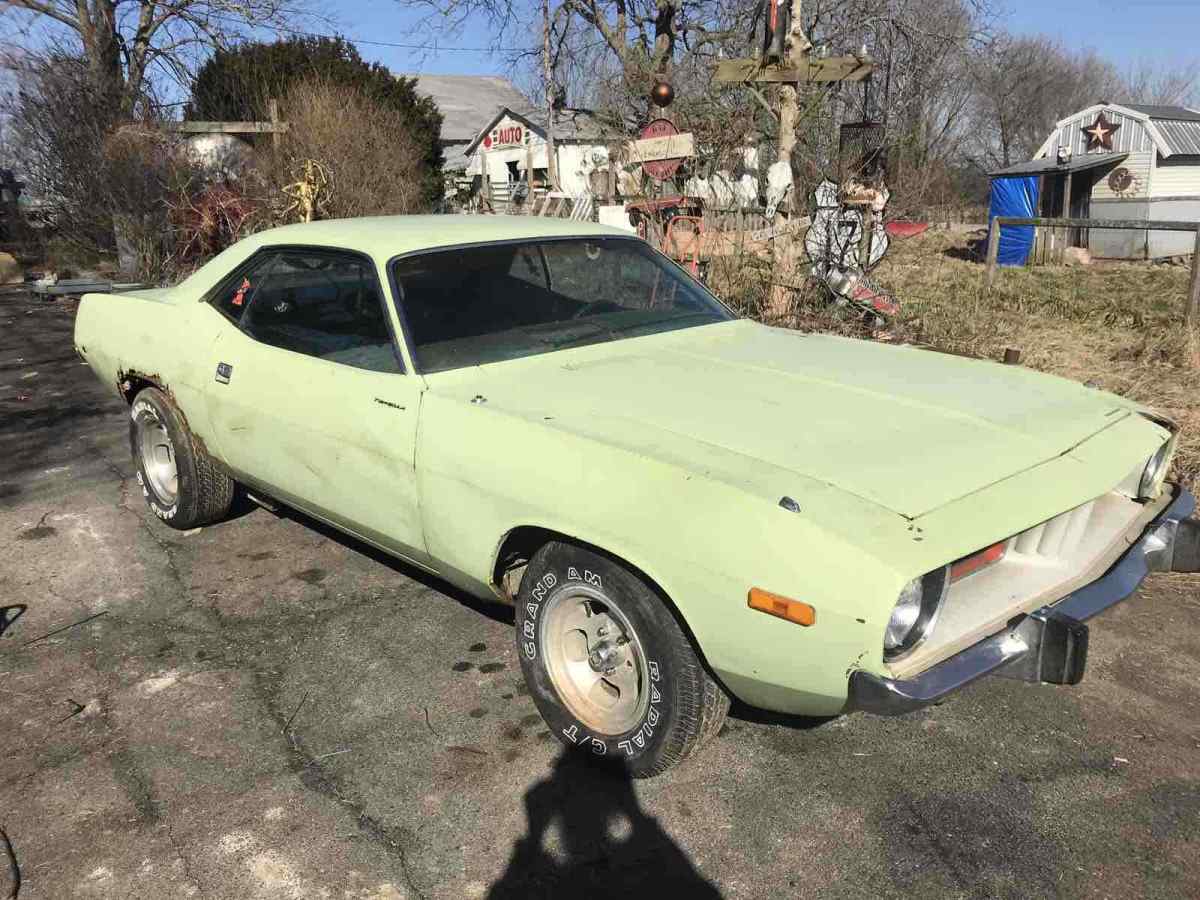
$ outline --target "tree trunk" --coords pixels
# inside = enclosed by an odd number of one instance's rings
[[[130,113],[132,105],[125,96],[125,82],[121,59],[120,42],[117,27],[116,1],[112,0],[96,0],[86,12],[81,2],[79,16],[79,33],[96,93],[98,104],[114,118],[120,113]]]
[[[558,173],[555,137],[555,88],[553,66],[551,54],[551,33],[550,0],[543,0],[542,5],[543,31],[543,73],[547,119],[546,131],[547,175],[551,190],[561,190]],[[532,172],[530,172],[530,201],[532,204]]]
[[[770,322],[778,322],[785,318],[790,309],[794,291],[792,287],[796,280],[800,246],[797,236],[789,231],[777,237],[774,243],[774,261],[773,284],[767,311]],[[796,145],[800,114],[798,84],[785,82],[780,89],[780,104],[778,158],[791,168],[792,156]],[[784,59],[784,66],[797,67],[809,46],[801,28],[802,0],[791,0],[791,18]],[[774,224],[781,225],[788,220],[782,202],[777,210]],[[793,187],[792,205],[795,200]]]

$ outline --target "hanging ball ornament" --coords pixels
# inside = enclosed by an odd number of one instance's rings
[[[650,97],[653,103],[659,107],[664,108],[670,104],[674,98],[674,90],[670,83],[663,81],[658,81],[651,90]]]

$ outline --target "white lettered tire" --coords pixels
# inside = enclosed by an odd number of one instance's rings
[[[531,695],[551,731],[564,745],[622,765],[635,777],[655,776],[690,755],[716,734],[729,709],[729,698],[705,668],[667,603],[639,575],[602,553],[565,542],[549,542],[533,556],[523,576],[516,604],[516,647]]]
[[[169,396],[157,388],[147,387],[138,393],[131,404],[129,433],[131,450],[137,480],[148,506],[155,515],[173,528],[185,530],[218,521],[228,513],[233,500],[235,484],[217,465],[191,433],[182,414]]]

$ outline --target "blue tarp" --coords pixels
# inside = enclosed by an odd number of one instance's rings
[[[1033,217],[1037,215],[1039,184],[1038,176],[1021,177],[998,177],[992,179],[989,214],[989,226],[992,219],[998,216]],[[999,265],[1016,266],[1024,264],[1034,241],[1034,226],[1005,226],[1001,231],[997,258]]]

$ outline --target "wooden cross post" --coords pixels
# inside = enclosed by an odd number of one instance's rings
[[[791,283],[794,281],[798,258],[798,241],[794,235],[784,233],[775,240],[775,268],[769,310],[773,319],[782,318],[789,310],[792,297]],[[778,160],[791,166],[792,155],[798,139],[799,113],[799,83],[792,81],[781,85],[779,99],[779,121]],[[812,46],[801,30],[802,12],[802,0],[791,0],[790,34],[786,35],[784,65],[794,69],[798,68],[804,53]],[[775,224],[780,225],[788,219],[785,210],[777,207]]]

